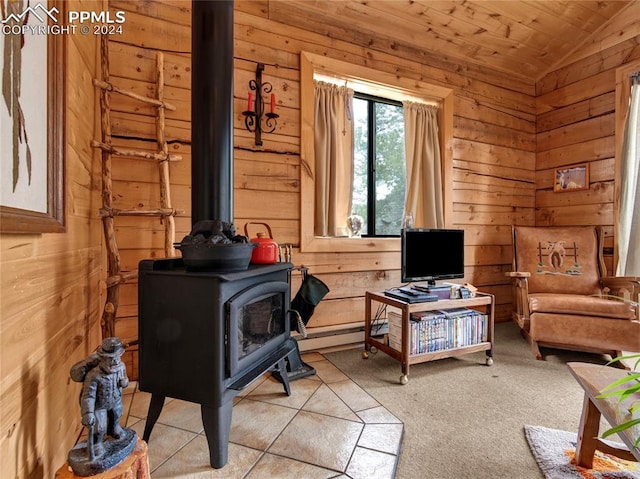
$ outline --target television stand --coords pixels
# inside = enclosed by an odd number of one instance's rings
[[[467,354],[480,351],[486,351],[486,365],[491,366],[493,362],[494,318],[494,295],[477,292],[475,296],[470,298],[432,301],[421,303],[408,303],[378,292],[365,292],[365,350],[362,354],[363,359],[368,359],[373,348],[385,353],[400,362],[402,374],[399,381],[403,385],[408,382],[409,366],[414,364]],[[412,313],[425,313],[439,311],[450,311],[458,308],[467,308],[478,311],[486,316],[486,336],[476,343],[417,353],[411,353],[411,330],[410,319]],[[400,312],[398,320],[399,324],[400,334],[399,346],[393,347],[387,342],[380,341],[371,335],[373,302],[380,303],[397,308]],[[392,319],[387,315],[390,330]]]

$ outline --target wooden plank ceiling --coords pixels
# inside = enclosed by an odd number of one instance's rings
[[[560,64],[616,16],[624,14],[624,10],[635,0],[595,1],[569,0],[533,0],[529,1],[501,0],[268,0],[268,15],[271,20],[317,32],[330,37],[373,48],[391,48],[400,52],[431,51],[453,62],[465,62],[486,66],[531,81],[539,79]]]

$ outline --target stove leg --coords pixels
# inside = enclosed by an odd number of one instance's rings
[[[287,396],[291,396],[291,391],[286,366],[286,362],[284,358],[279,361],[277,365],[279,373],[279,378],[283,384],[285,392],[286,392]]]
[[[163,407],[165,399],[165,396],[154,394],[152,395],[149,407],[143,435],[143,440],[148,441],[153,428],[159,417]]]
[[[233,401],[231,400],[218,407],[210,407],[202,405],[201,408],[202,417],[205,433],[209,447],[210,463],[213,468],[219,469],[226,465],[228,458],[228,446],[230,430],[231,426]]]

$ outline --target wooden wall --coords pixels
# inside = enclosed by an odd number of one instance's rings
[[[97,37],[90,35],[68,35],[67,42],[66,170],[66,233],[52,234],[4,234],[0,236],[0,292],[0,476],[4,478],[51,478],[66,461],[67,454],[80,433],[79,384],[69,380],[69,370],[72,365],[92,352],[99,345],[102,296],[100,281],[104,274],[104,257],[101,226],[97,214],[100,197],[100,160],[89,144],[99,131],[96,98],[92,82],[97,63]],[[68,1],[67,8],[81,10],[100,9],[100,2]]]
[[[235,18],[236,58],[243,60],[236,65],[236,95],[240,104],[246,90],[246,70],[254,70],[257,60],[265,63],[278,97],[280,114],[285,116],[285,128],[267,137],[264,150],[271,150],[269,158],[255,147],[242,129],[236,133],[236,146],[255,163],[278,161],[278,154],[299,153],[297,141],[300,127],[297,123],[299,103],[297,96],[300,51],[305,51],[455,89],[453,160],[453,217],[449,219],[451,226],[466,229],[466,280],[497,296],[499,321],[507,319],[510,306],[510,289],[503,276],[510,263],[510,224],[515,223],[533,224],[534,213],[535,106],[533,85],[512,80],[502,74],[470,65],[460,65],[415,49],[399,47],[383,39],[352,35],[353,43],[332,39],[345,34],[331,31],[322,35],[270,21],[266,10],[272,6],[267,2],[237,2]],[[295,253],[295,262],[305,264],[329,285],[331,291],[317,309],[309,325],[319,327],[361,321],[363,317],[363,295],[366,290],[379,290],[400,284],[398,253]],[[268,191],[260,192],[273,201],[262,202],[262,209],[238,202],[236,217],[243,219],[261,218],[273,224],[276,239],[295,243],[299,241],[299,197],[272,180],[272,188],[281,191],[278,196]],[[236,197],[249,198],[242,185],[236,184]]]
[[[604,224],[609,247],[613,244],[614,134],[615,67],[637,56],[637,37],[630,37],[629,29],[637,28],[627,14],[602,33],[602,39],[573,54],[566,66],[546,75],[539,83],[517,81],[499,72],[469,64],[462,64],[381,38],[356,35],[351,42],[341,41],[347,33],[333,30],[321,35],[269,19],[284,14],[267,0],[235,2],[235,42],[234,219],[239,230],[248,221],[269,222],[277,242],[300,244],[300,107],[299,68],[301,50],[455,89],[453,159],[453,213],[449,225],[466,229],[466,280],[497,297],[496,321],[510,320],[511,289],[503,274],[511,268],[511,224]],[[176,218],[176,240],[180,240],[190,229],[190,3],[181,1],[139,2],[110,0],[110,8],[128,11],[125,34],[110,38],[111,81],[118,86],[142,94],[155,95],[154,66],[156,51],[165,52],[166,99],[178,107],[167,115],[167,134],[173,152],[183,155],[182,161],[171,164],[172,205],[185,213]],[[398,253],[302,253],[294,247],[294,264],[306,266],[332,289],[311,318],[311,330],[334,329],[362,321],[364,292],[368,289],[380,290],[400,283]],[[126,209],[157,207],[160,201],[156,163],[124,158],[114,162],[114,207]],[[256,147],[251,134],[245,130],[241,113],[246,107],[246,92],[258,62],[266,63],[265,80],[272,82],[278,101],[278,130],[264,136],[264,146]],[[117,219],[116,224],[124,270],[134,270],[141,258],[162,257],[162,224],[156,219]],[[155,149],[154,111],[116,95],[112,97],[114,138],[119,146]],[[552,192],[553,168],[585,161],[590,163],[591,189],[567,193]],[[137,285],[132,282],[122,285],[117,334],[128,340],[137,338]]]
[[[640,16],[640,4],[636,2],[587,45],[567,59],[565,65],[545,75],[536,85],[537,140],[536,159],[536,202],[535,225],[601,225],[604,229],[606,237],[605,247],[614,248],[614,216],[616,121],[616,69],[623,65],[640,62],[640,24],[636,21]],[[570,192],[553,192],[554,168],[570,166],[579,163],[589,163],[590,189]],[[613,253],[610,249],[605,256],[608,270],[612,273]]]
[[[268,1],[252,2],[241,1],[235,3],[235,61],[234,84],[235,107],[234,154],[235,176],[234,222],[240,230],[249,221],[269,222],[278,243],[300,244],[300,117],[299,79],[300,51],[306,51],[455,89],[453,207],[452,226],[466,229],[466,280],[497,296],[497,320],[508,320],[510,307],[510,287],[502,274],[511,267],[510,224],[534,224],[535,179],[535,111],[534,84],[515,81],[502,74],[471,65],[462,65],[412,50],[398,50],[367,38],[358,40],[364,45],[349,43],[272,21],[268,17]],[[175,151],[185,156],[182,162],[171,164],[173,206],[185,212],[177,221],[176,239],[180,240],[190,229],[190,144],[190,8],[188,2],[135,2],[110,0],[110,8],[127,10],[126,33],[110,39],[111,81],[122,87],[153,96],[153,59],[157,49],[165,52],[167,92],[179,110],[168,114],[167,134]],[[302,253],[294,247],[294,264],[307,266],[327,284],[331,291],[311,318],[310,327],[333,327],[363,321],[365,290],[380,290],[400,283],[399,253]],[[277,131],[263,136],[264,146],[256,147],[251,134],[245,130],[241,113],[246,107],[246,95],[258,61],[266,64],[265,80],[273,83],[279,116]],[[130,158],[113,163],[116,207],[132,208],[152,205],[158,198],[157,175],[153,164]],[[140,259],[162,256],[161,227],[157,220],[131,221],[118,220],[117,230],[124,268],[134,269]],[[154,148],[153,112],[113,97],[113,130],[122,145],[145,143]],[[136,284],[124,285],[117,328],[126,339],[136,335]],[[368,44],[382,45],[375,49],[367,48]]]

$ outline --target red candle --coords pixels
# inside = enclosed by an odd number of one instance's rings
[[[275,94],[272,93],[270,99],[270,113],[274,113],[275,107]]]
[[[252,111],[252,93],[250,92],[248,92],[248,96],[247,111]]]

